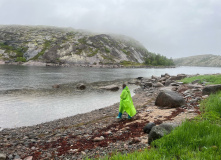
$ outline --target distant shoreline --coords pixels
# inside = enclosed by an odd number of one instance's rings
[[[84,67],[101,68],[176,68],[176,66],[146,66],[144,65],[136,66],[130,65],[132,66],[125,66],[118,64],[100,64],[96,65],[90,64],[63,64],[49,63],[33,61],[25,62],[10,62],[0,61],[0,65],[12,65],[29,66],[44,66],[48,67],[46,66],[59,67],[73,67],[75,66],[80,67]]]

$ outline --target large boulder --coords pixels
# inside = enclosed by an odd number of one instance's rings
[[[160,92],[157,97],[155,103],[155,105],[165,107],[169,107],[173,108],[178,107],[185,105],[185,101],[183,97],[176,92],[167,90],[164,90]]]
[[[116,85],[107,85],[109,86],[104,86],[99,88],[102,89],[114,91],[118,91],[119,89],[120,88]]]
[[[156,124],[152,122],[148,123],[143,129],[144,133],[145,133],[149,134],[151,130],[155,125],[156,127]]]
[[[151,142],[164,136],[165,135],[170,133],[174,128],[178,126],[178,125],[170,123],[164,123],[157,126],[154,126],[151,130],[148,136],[148,144],[151,144]]]
[[[221,84],[217,85],[209,85],[203,88],[202,93],[204,95],[210,95],[212,93],[216,93],[216,92],[221,90]]]

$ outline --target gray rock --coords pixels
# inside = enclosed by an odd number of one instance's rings
[[[171,83],[171,86],[179,86],[179,84],[175,83]]]
[[[195,84],[200,82],[200,80],[198,79],[193,81],[192,80],[192,84]]]
[[[165,86],[169,86],[173,81],[169,79],[168,78],[165,82]]]
[[[158,78],[152,75],[151,79],[157,80]]]
[[[145,133],[149,134],[151,130],[155,125],[156,127],[156,124],[152,122],[148,123],[143,129],[144,133]]]
[[[216,92],[221,90],[221,85],[220,84],[218,85],[209,85],[203,88],[202,93],[204,95],[209,95],[213,93],[217,93]]]
[[[146,87],[152,87],[153,86],[152,82],[147,82],[143,85]]]
[[[0,153],[0,160],[6,160],[6,154]]]
[[[187,77],[187,75],[183,74],[179,74],[176,76],[172,76],[171,75],[170,80],[180,80]]]
[[[13,155],[11,153],[8,157],[9,160],[13,159]]]
[[[160,78],[159,82],[160,80],[160,82],[165,81],[168,79],[165,77],[161,77],[163,78]]]
[[[171,108],[179,107],[183,105],[185,105],[185,101],[183,97],[176,92],[167,90],[164,90],[160,92],[157,97],[155,103],[155,105],[163,107],[173,107]]]
[[[60,88],[60,85],[58,84],[56,84],[51,87],[53,88]]]
[[[86,86],[82,83],[78,84],[77,85],[77,89],[82,90],[86,89]]]
[[[151,142],[162,137],[167,134],[169,134],[176,126],[177,128],[177,125],[168,123],[163,123],[165,124],[161,124],[158,126],[154,126],[151,130],[148,136],[148,144],[151,144]]]
[[[164,85],[162,83],[158,82],[152,85],[155,87],[164,87]]]

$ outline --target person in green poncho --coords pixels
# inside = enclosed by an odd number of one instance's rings
[[[118,119],[121,118],[122,114],[126,111],[128,115],[128,119],[130,119],[136,114],[136,110],[133,104],[132,98],[128,87],[124,84],[123,85],[123,90],[120,97],[120,100],[119,113],[117,117]]]

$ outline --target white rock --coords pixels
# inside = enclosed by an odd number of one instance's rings
[[[94,141],[97,142],[104,140],[104,137],[102,136],[98,137],[96,137],[95,136]]]

